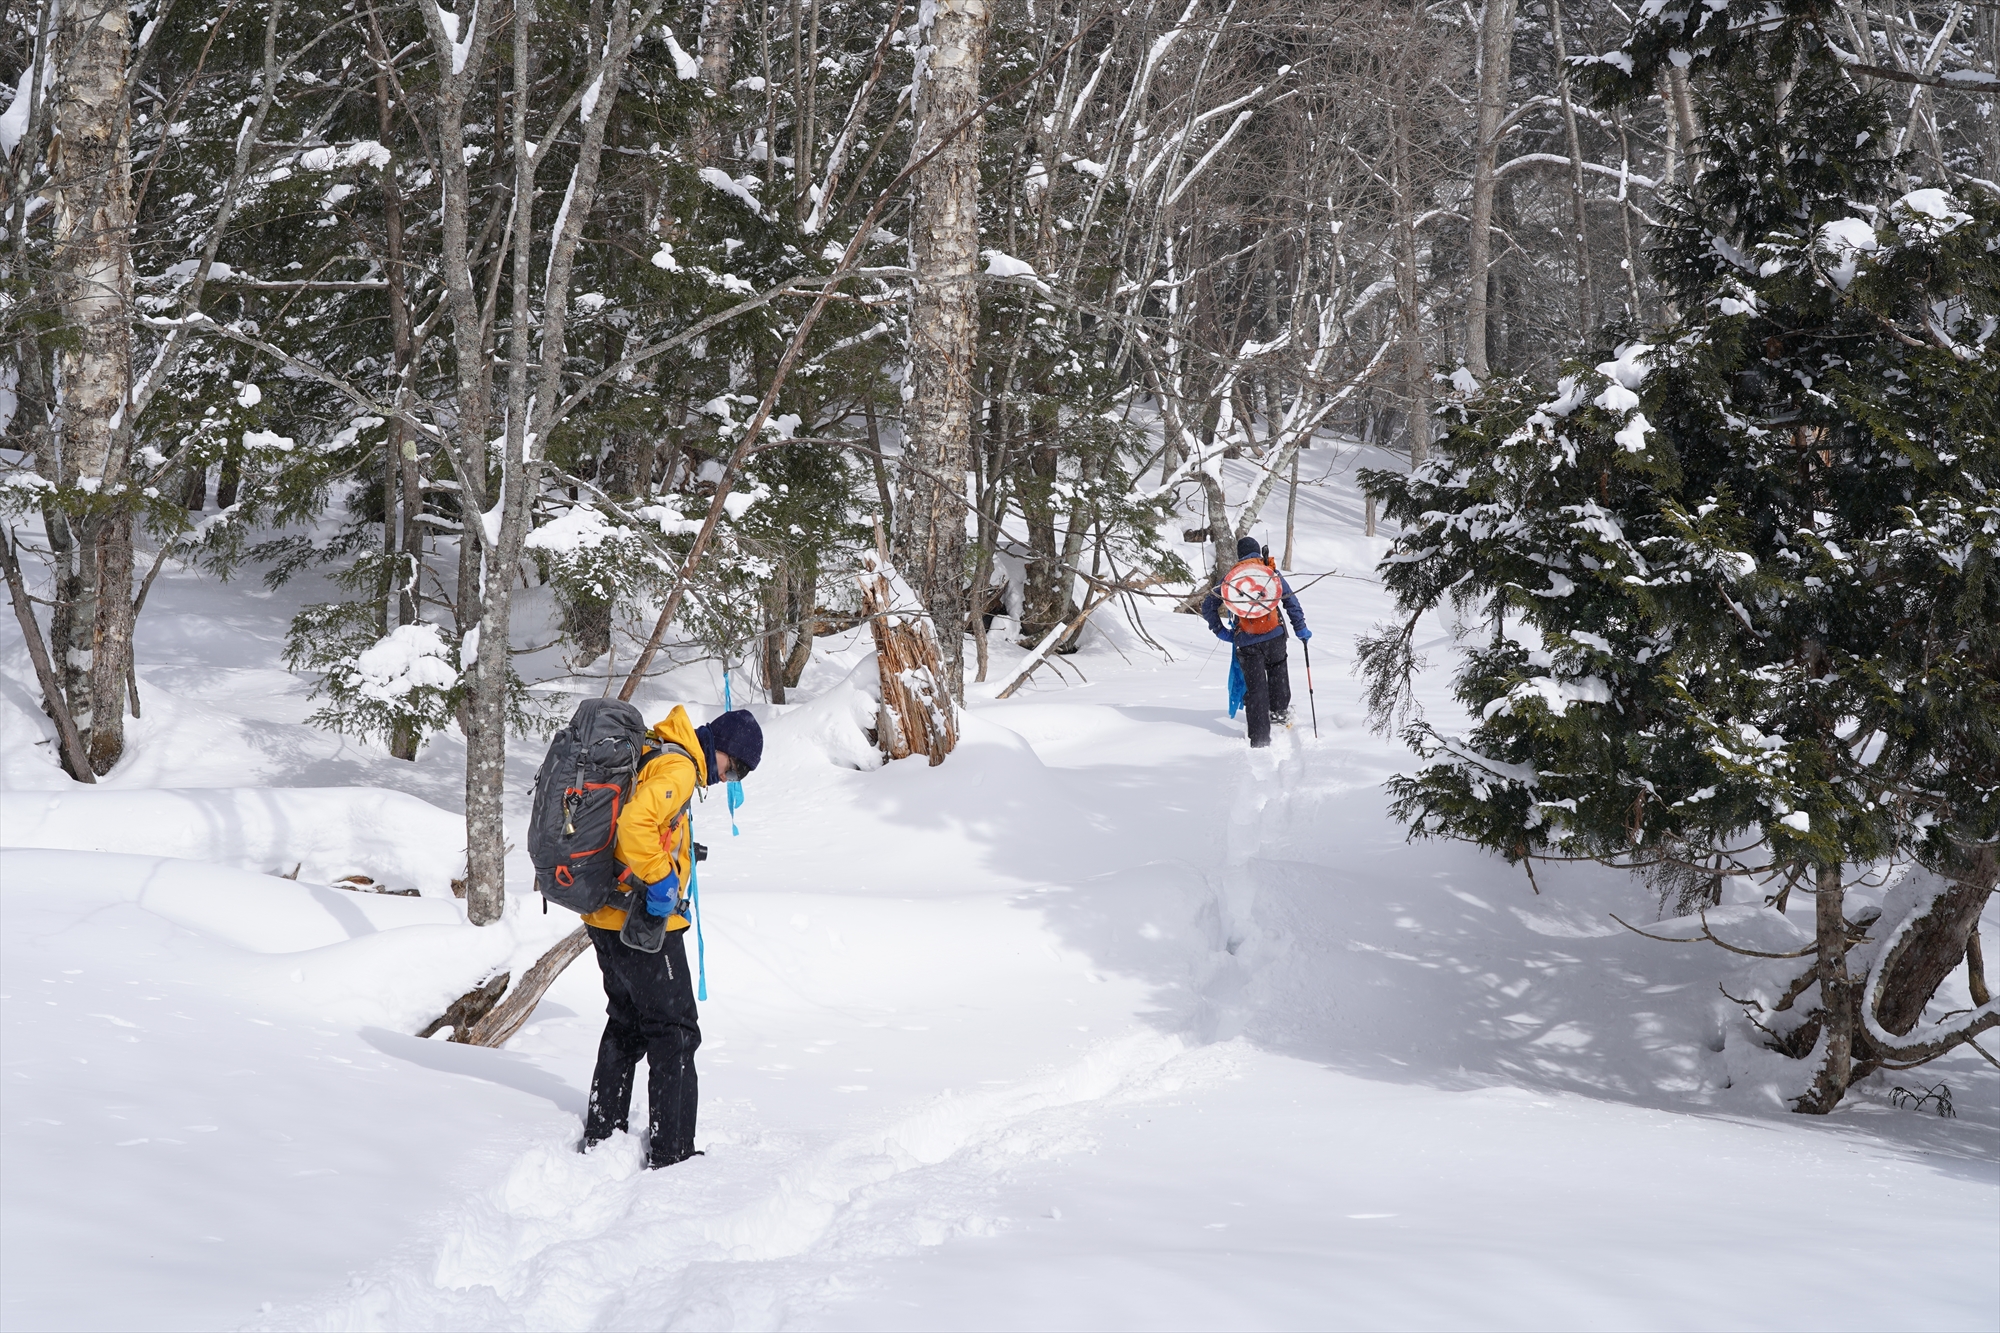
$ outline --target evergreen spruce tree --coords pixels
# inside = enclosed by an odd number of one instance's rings
[[[1724,875],[1764,879],[1779,911],[1796,885],[1816,899],[1814,940],[1749,1014],[1768,1045],[1801,1059],[1795,1107],[1824,1114],[1866,1073],[1928,1061],[2000,1023],[1977,978],[1975,1010],[1926,1024],[1923,1008],[1962,958],[2000,866],[2000,388],[2000,202],[1984,189],[1919,188],[1885,152],[1887,116],[1813,29],[1810,10],[1732,27],[1702,8],[1647,18],[1625,50],[1603,59],[1600,96],[1615,99],[1668,61],[1692,67],[1706,93],[1702,175],[1666,220],[1656,271],[1679,319],[1654,337],[1570,370],[1552,392],[1505,381],[1453,409],[1436,459],[1410,475],[1364,474],[1403,532],[1380,568],[1404,619],[1362,641],[1377,723],[1400,717],[1425,766],[1393,784],[1394,808],[1420,834],[1468,839],[1510,858],[1585,858],[1645,870],[1685,912],[1717,900]],[[1458,667],[1455,692],[1477,720],[1460,736],[1411,714],[1408,691],[1417,618],[1447,603],[1481,627]],[[1923,867],[1875,925],[1846,915],[1846,886],[1862,868],[1912,860]]]

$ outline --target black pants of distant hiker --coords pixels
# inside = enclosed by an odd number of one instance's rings
[[[624,944],[616,931],[589,927],[608,1001],[608,1021],[600,1043],[585,1124],[585,1141],[592,1144],[626,1128],[637,1062],[643,1056],[649,1065],[649,1165],[659,1167],[685,1160],[694,1153],[698,1087],[693,1056],[701,1040],[692,981],[687,964],[684,931],[667,934],[661,952],[648,954]]]
[[[1249,740],[1253,748],[1269,746],[1272,713],[1286,714],[1292,701],[1286,655],[1287,637],[1280,635],[1264,641],[1238,645],[1238,658],[1246,683],[1246,706]]]

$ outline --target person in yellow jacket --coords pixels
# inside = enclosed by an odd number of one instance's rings
[[[762,759],[762,728],[747,710],[728,711],[703,727],[694,726],[683,708],[677,707],[650,732],[655,754],[637,774],[631,798],[617,818],[615,853],[621,867],[619,900],[584,917],[606,989],[608,1021],[599,1048],[580,1151],[626,1130],[637,1063],[643,1055],[649,1066],[648,1167],[666,1167],[699,1154],[694,1146],[698,1087],[693,1057],[702,1039],[683,935],[688,925],[686,897],[695,857],[688,806],[698,789],[748,776]]]

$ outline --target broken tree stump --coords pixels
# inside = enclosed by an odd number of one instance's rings
[[[471,1044],[492,1047],[501,1046],[523,1026],[546,991],[568,966],[590,946],[587,928],[580,926],[546,952],[527,972],[516,987],[472,1025],[464,1040]]]
[[[446,1011],[416,1035],[427,1039],[446,1027],[452,1028],[451,1041],[464,1042],[470,1029],[497,1003],[506,989],[510,979],[510,973],[500,972],[453,1001]]]
[[[939,765],[956,745],[958,725],[954,701],[945,681],[937,639],[930,617],[915,594],[889,562],[878,526],[876,550],[863,555],[859,579],[863,613],[869,618],[875,643],[881,695],[878,743],[886,757],[892,760],[923,753],[931,766]]]
[[[541,956],[510,992],[508,988],[510,973],[501,972],[455,1000],[445,1013],[416,1034],[427,1039],[448,1026],[453,1029],[449,1041],[492,1047],[503,1045],[524,1024],[544,994],[565,969],[590,946],[586,928],[579,926]]]

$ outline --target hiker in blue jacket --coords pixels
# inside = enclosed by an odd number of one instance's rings
[[[1270,743],[1272,720],[1288,726],[1291,692],[1286,655],[1286,631],[1278,610],[1289,616],[1293,630],[1302,643],[1312,637],[1296,597],[1256,538],[1246,536],[1237,540],[1238,559],[1218,587],[1211,590],[1202,604],[1202,614],[1213,634],[1233,647],[1245,679],[1248,732],[1251,748],[1266,748]],[[1221,616],[1227,611],[1231,621],[1226,627]]]

